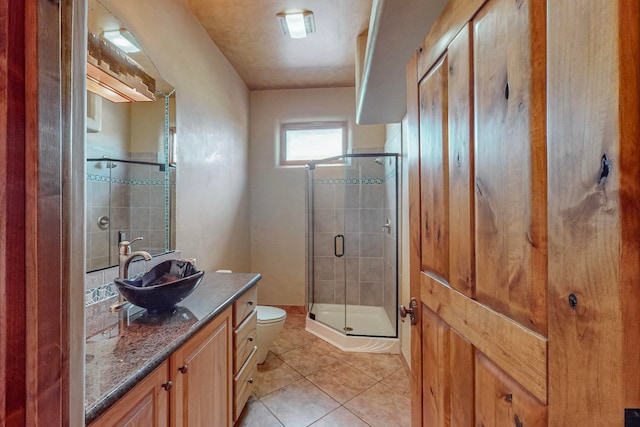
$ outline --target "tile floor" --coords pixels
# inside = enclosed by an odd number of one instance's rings
[[[373,427],[410,426],[410,381],[400,355],[361,353],[346,353],[319,339],[304,330],[305,317],[301,314],[288,314],[284,328],[272,346],[264,364],[259,366],[253,394],[236,426],[253,427],[297,427],[312,426],[316,427],[369,426]]]

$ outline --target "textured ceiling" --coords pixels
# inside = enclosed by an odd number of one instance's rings
[[[268,89],[333,87],[346,87],[355,86],[355,49],[357,36],[368,28],[372,0],[185,0],[192,11],[213,40],[246,83],[251,90]],[[303,39],[292,39],[284,35],[276,18],[277,13],[295,9],[313,11],[315,20],[316,32]]]

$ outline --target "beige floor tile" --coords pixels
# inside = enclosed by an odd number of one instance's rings
[[[341,350],[333,345],[326,342],[320,339],[318,339],[309,344],[319,351],[322,351],[340,359],[343,359],[349,356],[350,353]]]
[[[311,425],[311,427],[341,427],[345,426],[352,427],[369,427],[369,425],[352,413],[343,407],[340,407]]]
[[[306,379],[301,379],[260,399],[268,409],[287,427],[302,426],[306,426],[328,414],[339,407],[339,403],[335,401]]]
[[[404,368],[399,355],[367,353],[352,353],[347,355],[344,360],[352,366],[377,380],[381,380],[399,370]]]
[[[381,383],[378,383],[344,405],[347,409],[353,413],[373,427],[409,427],[411,424],[411,406],[410,399],[392,391],[389,387]]]
[[[288,314],[285,323],[285,328],[294,329],[299,329],[304,330],[306,323],[306,315],[302,314],[301,315],[295,314]]]
[[[339,353],[333,351],[329,351],[323,346],[316,343],[310,343],[305,345],[281,354],[278,357],[282,359],[285,363],[302,375],[306,376],[318,370],[341,360]]]
[[[411,387],[410,378],[407,373],[404,367],[398,370],[394,373],[384,378],[381,382],[402,395],[409,398],[411,397]]]
[[[294,328],[283,328],[278,337],[272,344],[270,348],[270,351],[277,355],[286,352],[304,345],[318,340],[318,338],[302,329]]]
[[[235,425],[237,427],[281,427],[283,426],[267,408],[262,402],[253,396],[251,396],[248,401],[245,409],[241,417]]]
[[[317,371],[306,378],[341,404],[346,402],[375,384],[377,381],[362,372],[343,362],[338,362]]]
[[[259,398],[302,378],[302,376],[272,353],[270,351],[264,364],[258,366],[258,372],[256,382],[254,385],[254,394]]]

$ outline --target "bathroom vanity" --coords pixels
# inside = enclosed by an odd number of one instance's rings
[[[206,272],[200,285],[192,294],[179,304],[176,311],[169,315],[150,315],[145,312],[132,320],[128,328],[121,334],[115,329],[90,338],[86,341],[85,420],[87,425],[104,426],[122,425],[133,421],[139,425],[175,426],[202,425],[231,426],[239,416],[251,392],[257,366],[255,356],[255,308],[257,304],[257,283],[261,278],[260,274]]]

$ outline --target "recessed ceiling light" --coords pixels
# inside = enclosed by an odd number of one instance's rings
[[[315,32],[315,26],[313,12],[309,11],[304,11],[300,12],[281,12],[276,15],[281,26],[283,33],[293,38],[303,38],[312,33]]]

